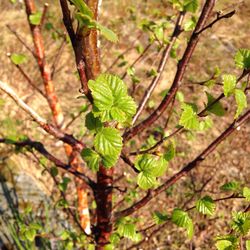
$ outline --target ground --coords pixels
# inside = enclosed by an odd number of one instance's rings
[[[250,123],[248,122],[218,148],[201,166],[175,185],[173,190],[162,194],[159,199],[155,199],[141,212],[137,214],[138,218],[142,218],[157,210],[169,213],[176,207],[191,207],[197,197],[207,195],[217,198],[227,195],[221,192],[219,187],[228,181],[237,181],[243,184],[250,183],[250,170],[249,166],[250,158]],[[203,34],[189,66],[180,90],[184,95],[186,101],[195,102],[201,110],[206,100],[205,91],[211,90],[193,83],[203,81],[210,78],[217,65],[223,73],[234,73],[239,75],[240,71],[235,69],[233,57],[238,48],[250,48],[249,44],[250,34],[250,0],[238,1],[218,0],[216,6],[216,11],[228,12],[236,8],[236,15],[229,19],[223,20]],[[148,43],[148,34],[140,34],[140,21],[147,17],[152,20],[163,20],[166,12],[171,16],[171,10],[165,7],[166,1],[151,0],[143,1],[118,0],[114,1],[107,0],[102,3],[100,21],[114,30],[119,35],[119,43],[113,44],[102,38],[100,44],[103,71],[107,70],[121,76],[126,72],[126,67],[132,64],[138,54],[135,47],[141,45],[145,48]],[[7,57],[7,53],[24,53],[28,55],[28,63],[24,64],[24,69],[38,86],[42,89],[42,83],[34,60],[24,47],[20,44],[5,25],[9,25],[17,32],[31,45],[32,42],[24,10],[20,4],[13,5],[7,0],[3,0],[0,4],[2,11],[0,18],[0,80],[7,82],[14,88],[21,97],[41,115],[51,121],[51,117],[47,103],[40,94],[30,90],[25,80]],[[230,232],[228,226],[232,210],[242,210],[246,205],[241,199],[224,201],[217,204],[216,215],[208,218],[193,213],[195,226],[195,236],[191,241],[187,240],[184,232],[171,224],[167,225],[148,243],[142,245],[140,249],[200,249],[205,250],[214,248],[214,239],[216,235],[222,235]],[[199,153],[217,136],[222,132],[233,119],[235,107],[233,98],[223,102],[228,114],[222,118],[213,117],[214,126],[210,133],[194,133],[185,132],[176,136],[177,156],[170,165],[166,179],[195,157]],[[70,46],[66,45],[60,58],[56,64],[54,82],[65,116],[66,123],[86,105],[86,101],[78,91],[80,87]],[[21,134],[27,135],[36,140],[41,140],[47,145],[48,149],[53,149],[57,156],[64,159],[61,143],[51,144],[52,139],[44,134],[7,96],[0,93],[0,124],[0,135],[15,136]],[[53,186],[49,175],[41,176],[41,170],[31,160],[27,161],[24,155],[12,156],[10,149],[2,146],[0,149],[1,173],[6,179],[6,168],[17,171],[17,176],[24,172],[28,172],[35,190],[40,190],[44,194],[49,196]],[[145,76],[147,71],[157,66],[160,54],[157,50],[157,46],[153,45],[148,51],[146,55],[135,67],[137,76],[141,79],[134,94],[135,100],[139,102],[142,94],[150,82],[151,78]],[[175,73],[177,59],[171,59],[168,63],[161,81],[154,94],[153,99],[146,112],[150,112],[159,103],[162,92],[169,88]],[[44,29],[45,45],[48,63],[52,65],[62,39],[55,39],[56,33]],[[59,32],[63,32],[63,25],[57,18],[60,11],[55,1],[50,1],[49,21],[57,27]],[[85,134],[84,114],[70,127],[69,131],[79,138]],[[178,122],[179,116],[174,113],[165,132],[171,133]],[[131,179],[135,178],[135,174],[124,166],[116,171],[116,177],[125,172]],[[142,134],[136,138],[134,145],[139,146],[145,142],[147,134]],[[132,48],[111,69],[110,68],[116,57],[128,49]],[[182,40],[177,55],[180,57],[184,47],[187,34],[181,36]],[[126,249],[131,245],[131,241],[124,241],[120,249]],[[221,86],[213,88],[213,93],[216,97],[221,91]],[[163,126],[167,116],[167,112],[156,126]],[[20,196],[26,184],[26,180],[22,180]],[[130,88],[131,84],[130,77],[126,76],[125,81]],[[86,136],[86,143],[91,143],[91,136]],[[201,192],[196,191],[209,181]],[[42,7],[43,1],[37,1],[38,6]],[[151,220],[147,220],[146,226],[151,224]],[[141,119],[148,114],[144,112]],[[33,199],[32,193],[28,198]],[[176,110],[180,109],[176,103]],[[120,201],[118,193],[116,199]],[[48,188],[48,180],[51,184]],[[8,186],[11,181],[7,180]]]

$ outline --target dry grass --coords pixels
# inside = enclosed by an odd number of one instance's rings
[[[234,180],[244,183],[250,183],[250,148],[249,144],[250,136],[250,127],[248,123],[234,136],[221,145],[216,153],[212,155],[203,163],[201,167],[175,186],[172,196],[161,195],[161,199],[153,200],[139,217],[149,215],[155,210],[165,211],[170,213],[174,207],[183,205],[183,200],[188,199],[193,192],[194,184],[197,189],[207,180],[213,177],[201,195],[222,196],[219,190],[219,186],[227,181]],[[249,47],[250,35],[249,31],[250,9],[250,0],[247,0],[237,8],[237,14],[232,19],[223,21],[203,35],[190,64],[181,89],[185,96],[185,100],[191,102],[195,100],[201,109],[205,100],[204,88],[192,85],[191,81],[202,81],[210,77],[215,67],[219,66],[223,73],[241,73],[235,70],[233,63],[233,57],[237,49]],[[1,80],[9,83],[29,105],[33,107],[38,113],[51,120],[51,115],[47,103],[41,95],[31,91],[23,78],[6,56],[7,52],[26,53],[30,60],[24,67],[26,71],[38,86],[42,88],[41,80],[36,66],[32,57],[6,28],[6,24],[15,27],[16,31],[22,35],[28,44],[32,44],[24,11],[20,6],[14,7],[6,0],[0,3],[2,11],[0,18],[0,72]],[[101,40],[103,71],[114,61],[116,57],[131,45],[138,35],[137,28],[139,21],[147,16],[155,20],[158,15],[164,15],[165,10],[160,1],[105,0],[102,6],[101,22],[105,23],[119,33],[120,42],[116,45]],[[208,219],[195,215],[195,236],[191,243],[186,238],[177,228],[170,225],[156,236],[150,244],[145,245],[142,249],[186,249],[213,249],[213,238],[218,234],[228,233],[228,221],[232,210],[241,210],[244,204],[240,201],[227,201],[219,204],[217,208],[218,214]],[[71,48],[67,45],[59,62],[54,80],[55,86],[67,121],[71,119],[72,114],[76,114],[85,101],[76,98],[79,94],[79,83],[74,73],[75,69]],[[178,155],[169,168],[169,174],[173,173],[205,148],[207,144],[221,132],[232,119],[233,115],[228,115],[220,119],[214,118],[214,127],[211,133],[200,133],[194,137],[187,133],[181,134],[176,137]],[[20,120],[21,124],[17,126],[18,133],[26,134],[35,139],[44,141],[48,149],[55,149],[54,153],[60,157],[63,157],[61,145],[51,145],[52,140],[43,134],[39,128],[5,96],[1,93],[0,97],[5,103],[1,106],[0,122],[4,121],[7,117],[14,120]],[[139,101],[140,95],[151,81],[145,77],[145,72],[157,63],[158,58],[155,45],[146,56],[135,68],[142,80],[135,97]],[[171,59],[168,64],[161,82],[154,95],[155,105],[160,101],[159,94],[170,86],[175,73],[176,60]],[[54,56],[61,42],[53,40],[50,33],[44,30],[46,53],[48,57],[48,62],[52,64]],[[83,127],[84,117],[83,115],[69,131],[79,137],[86,133]],[[224,9],[232,4],[233,1],[221,0],[217,2],[216,10]],[[138,56],[134,48],[125,57],[129,64]],[[49,20],[62,29],[62,24],[58,22],[57,15],[51,15]],[[30,162],[23,171],[37,172],[36,166]],[[124,73],[125,67],[115,67],[111,70],[118,75]],[[230,113],[234,109],[233,100],[224,103]],[[148,37],[144,34],[137,43],[146,46]],[[173,128],[178,121],[178,116],[174,114],[169,128]],[[0,129],[1,134],[10,133],[9,128],[3,125]],[[55,2],[51,1],[51,13],[58,10],[58,6],[54,6]],[[145,141],[145,136],[139,136],[138,145]],[[178,53],[181,53],[185,44],[185,38]],[[4,156],[6,152],[3,148],[0,152],[0,156]],[[218,88],[214,90],[216,96],[222,89]],[[128,76],[125,81],[130,85],[130,80]],[[162,125],[164,118],[156,125]],[[196,90],[201,91],[197,97]],[[160,14],[154,13],[157,8]],[[43,1],[37,1],[40,6]],[[126,249],[126,243],[121,249]],[[136,11],[129,12],[129,8]],[[135,178],[131,172],[130,177]],[[23,157],[18,159],[23,161]]]

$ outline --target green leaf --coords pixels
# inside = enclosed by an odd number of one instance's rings
[[[108,40],[114,43],[118,42],[118,40],[119,40],[117,35],[110,29],[98,23],[96,24],[97,28],[98,30],[99,28],[101,35],[102,35]]]
[[[235,89],[235,98],[237,105],[237,110],[234,118],[237,119],[239,116],[247,106],[247,99],[245,93],[240,89]]]
[[[169,219],[169,217],[165,214],[160,213],[159,211],[155,211],[153,214],[153,218],[156,224],[159,225],[163,223]]]
[[[25,232],[25,236],[27,239],[28,240],[31,242],[33,242],[35,238],[36,234],[36,230],[34,229],[30,229]]]
[[[250,230],[250,213],[248,212],[233,212],[232,216],[233,218],[231,226],[232,226],[232,229],[241,234],[244,235],[248,234],[248,233]]]
[[[113,94],[108,82],[99,78],[98,77],[96,81],[90,80],[89,83],[89,87],[92,93],[94,100],[94,104],[99,111],[105,111],[111,109],[112,106],[114,101]]]
[[[195,112],[193,107],[189,104],[187,104],[183,103],[182,106],[183,110],[179,123],[181,125],[186,129],[190,129],[191,130],[193,129],[198,130],[199,128],[199,122],[197,113]]]
[[[125,123],[125,122],[130,120],[136,111],[136,105],[134,101],[127,93],[127,87],[121,79],[116,76],[108,74],[102,74],[94,81],[89,81],[89,86],[92,92],[94,100],[94,106],[95,106],[93,111],[94,115],[100,117],[101,121],[103,122],[115,120],[121,123]]]
[[[104,163],[105,167],[110,167],[117,161],[121,151],[122,147],[122,138],[118,130],[113,128],[103,128],[102,130],[97,133],[94,140],[94,144],[96,151],[102,155],[105,159]]]
[[[210,108],[207,108],[207,111],[216,115],[216,116],[220,116],[220,117],[225,115],[225,111],[226,112],[221,103],[218,101],[211,106],[210,105],[216,100],[212,95],[207,92],[206,93],[208,101],[207,106],[208,107]]]
[[[243,196],[247,199],[245,200],[250,201],[250,188],[246,187],[244,187],[243,190]]]
[[[228,182],[221,186],[220,189],[223,191],[234,191],[232,192],[238,191],[239,187],[239,183],[234,181],[230,182]]]
[[[93,16],[93,13],[86,3],[82,0],[70,0],[81,14],[88,16],[92,18],[93,18],[94,14]]]
[[[174,142],[172,142],[167,146],[166,153],[164,155],[164,159],[167,161],[171,161],[175,156],[175,154],[176,146]]]
[[[196,12],[199,6],[198,1],[199,0],[184,0],[184,10],[187,11],[194,13]]]
[[[160,157],[153,155],[149,154],[145,154],[137,157],[135,164],[135,167],[141,172],[145,173],[147,176],[158,177],[163,175],[167,169],[168,165],[168,162],[163,158],[165,157]]]
[[[85,120],[85,126],[91,131],[97,132],[104,127],[103,126],[103,125],[99,118],[95,117],[94,116],[92,112],[91,112],[87,114]]]
[[[216,241],[216,245],[215,243],[217,249],[220,250],[234,250],[238,249],[238,239],[233,235],[228,235],[224,236],[221,236],[217,237]]]
[[[236,86],[237,80],[236,81],[236,76],[228,74],[226,74],[222,76],[223,82],[223,88],[224,94],[226,97],[230,96],[233,92]]]
[[[13,53],[11,56],[11,61],[16,65],[22,64],[26,62],[27,62],[27,58],[26,55],[22,54]]]
[[[213,122],[211,118],[210,117],[206,117],[203,121],[200,122],[199,126],[199,130],[203,131],[208,129],[212,127],[213,126]]]
[[[81,155],[83,159],[87,164],[88,167],[93,171],[98,171],[99,169],[99,164],[101,160],[101,159],[100,155],[95,152],[95,151],[88,148],[86,148],[82,150]]]
[[[192,220],[189,216],[188,213],[180,209],[174,209],[172,216],[172,222],[178,226],[186,229],[189,238],[192,238],[193,234],[193,224]]]
[[[68,185],[71,180],[70,178],[64,177],[63,178],[62,182],[58,185],[59,189],[64,192],[67,190]]]
[[[136,228],[134,224],[130,223],[124,224],[126,223],[119,223],[118,226],[117,231],[121,237],[129,238],[129,239],[133,240],[137,239],[137,237]]]
[[[236,66],[242,69],[249,69],[250,67],[250,50],[248,49],[239,49],[236,54],[234,60],[235,58],[235,62]]]
[[[137,179],[137,183],[140,188],[145,190],[149,189],[153,187],[157,184],[156,177],[146,172],[142,172],[138,174]]]
[[[215,210],[216,206],[213,200],[210,196],[206,196],[200,199],[196,202],[196,207],[197,211],[203,214],[208,215],[213,215],[213,214]]]
[[[184,30],[186,31],[190,31],[194,29],[196,25],[197,21],[197,18],[194,16],[192,16],[191,19],[187,20],[184,25]]]
[[[56,177],[57,176],[59,172],[58,173],[58,168],[56,167],[52,167],[50,170],[51,175],[54,177]]]
[[[34,13],[29,16],[29,20],[31,24],[35,25],[39,25],[41,21],[42,15],[42,13],[41,12],[37,12],[35,13]]]

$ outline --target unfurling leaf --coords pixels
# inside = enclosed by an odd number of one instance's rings
[[[198,130],[199,128],[199,123],[198,116],[196,112],[192,106],[188,104],[183,103],[182,106],[183,110],[179,123],[181,125],[186,129],[193,129]]]
[[[226,97],[230,96],[233,92],[236,86],[237,80],[236,81],[236,76],[228,74],[222,76],[223,82],[223,88],[224,94]]]
[[[239,116],[247,106],[247,99],[245,93],[240,89],[235,89],[235,98],[237,105],[237,110],[235,115],[235,119],[237,119]]]
[[[248,49],[239,49],[236,54],[235,57],[235,62],[236,66],[242,69],[249,69],[250,67],[250,50]]]

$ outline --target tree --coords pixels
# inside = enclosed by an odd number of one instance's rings
[[[16,102],[47,134],[64,143],[65,154],[68,158],[68,163],[63,162],[48,151],[43,143],[32,139],[2,138],[1,143],[13,145],[18,148],[26,148],[31,152],[36,151],[56,166],[48,169],[60,190],[64,207],[80,228],[80,232],[74,234],[64,231],[60,238],[67,244],[67,249],[75,248],[116,249],[123,237],[137,242],[128,249],[139,246],[148,240],[160,230],[171,222],[187,230],[188,237],[192,239],[194,227],[189,211],[193,209],[205,215],[214,215],[216,202],[227,199],[242,198],[249,202],[249,187],[240,188],[232,183],[225,184],[223,188],[234,192],[230,195],[218,199],[207,196],[201,197],[193,207],[175,208],[170,215],[155,211],[153,215],[155,223],[148,226],[147,221],[140,231],[136,229],[137,221],[133,214],[139,214],[141,209],[147,207],[148,203],[172,187],[200,165],[222,143],[244,123],[250,119],[250,111],[247,107],[247,93],[249,89],[250,57],[250,49],[239,49],[235,56],[235,66],[241,70],[240,75],[224,74],[220,77],[220,70],[216,69],[211,78],[198,84],[212,88],[219,85],[222,93],[216,97],[206,91],[207,102],[201,111],[194,103],[184,101],[179,91],[183,83],[183,78],[201,36],[224,19],[229,19],[235,14],[235,10],[225,13],[213,13],[216,0],[207,0],[201,5],[197,0],[169,1],[166,8],[171,6],[175,9],[170,21],[159,23],[145,21],[142,25],[143,31],[152,34],[148,45],[145,49],[138,48],[139,56],[122,77],[106,72],[102,73],[100,56],[101,50],[98,45],[99,35],[112,42],[118,42],[117,36],[113,31],[102,25],[98,18],[98,13],[101,3],[97,0],[60,0],[61,11],[67,35],[62,35],[63,43],[67,42],[71,45],[81,86],[80,91],[89,104],[85,125],[88,131],[87,136],[92,136],[92,142],[85,142],[86,138],[80,139],[68,133],[63,114],[54,86],[53,78],[54,72],[54,65],[50,68],[46,59],[42,32],[45,24],[48,5],[44,4],[43,13],[36,10],[34,0],[23,0],[33,40],[33,48],[29,47],[11,27],[9,28],[32,54],[36,60],[43,81],[44,91],[39,88],[23,69],[21,64],[25,61],[26,56],[19,54],[9,55],[12,62],[26,79],[31,89],[37,91],[48,101],[54,122],[49,123],[22,100],[7,83],[0,81],[0,89]],[[235,100],[236,110],[232,123],[198,155],[172,175],[162,179],[166,174],[169,163],[176,155],[176,149],[173,137],[185,131],[199,131],[207,133],[212,131],[212,114],[221,117],[226,113],[220,100],[225,99],[229,100],[232,96]],[[174,56],[179,39],[185,39],[184,33],[190,35],[176,66],[176,73],[170,88],[166,90],[158,106],[146,117],[142,120],[142,114],[146,109],[154,91],[159,83],[170,56]],[[153,79],[137,104],[130,94],[135,92],[137,79],[134,68],[135,64],[143,57],[152,44],[158,44],[160,59],[157,71],[152,70],[148,73]],[[219,249],[236,249],[250,228],[249,205],[243,210],[232,215],[232,230],[230,234],[218,238],[215,245]],[[57,178],[59,168],[75,176],[78,198],[78,216],[68,205],[65,196],[69,179],[64,176],[59,184]],[[152,136],[155,132],[156,122],[163,118],[167,121],[165,127],[158,131],[160,138],[142,147],[135,148],[128,143],[139,134],[145,133],[145,138]],[[124,181],[124,176],[114,180],[115,172],[120,168],[131,168],[135,180],[123,190],[119,183]],[[23,230],[25,239],[32,242],[38,237],[43,238],[41,226],[33,227],[29,225]],[[163,134],[174,111],[179,112],[179,121],[169,135]],[[96,204],[95,212],[90,219],[87,190],[91,190],[91,196]],[[165,36],[167,25],[171,24],[172,19],[175,23],[171,35]],[[128,74],[132,80],[133,86],[129,89],[123,80]],[[114,194],[117,190],[124,197],[114,205]],[[127,194],[136,196],[131,205]],[[95,176],[86,171],[87,168],[92,170]],[[198,19],[194,16],[199,11]],[[59,48],[58,56],[62,53]]]

